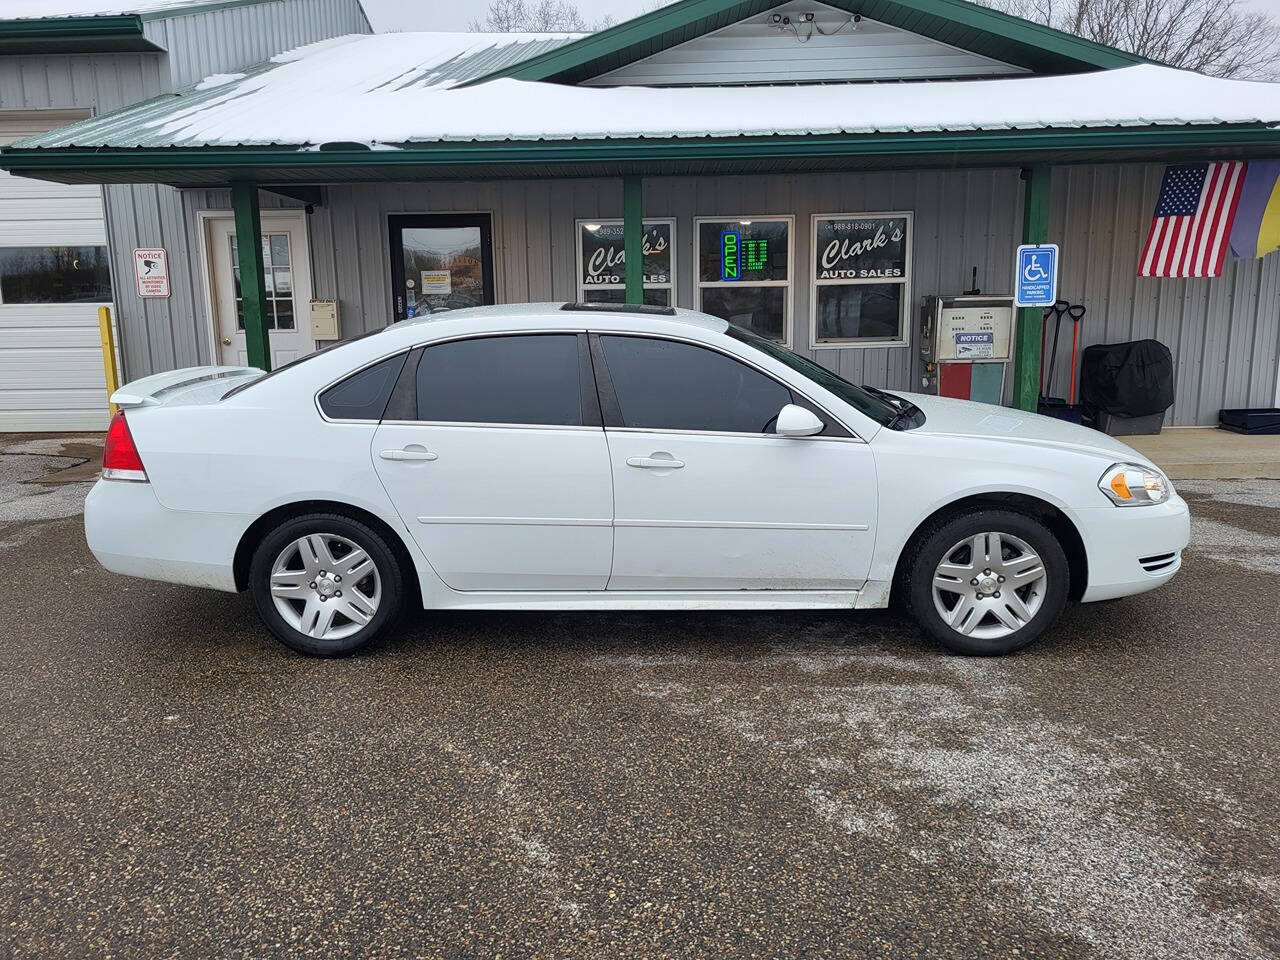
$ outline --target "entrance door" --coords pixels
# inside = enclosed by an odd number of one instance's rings
[[[311,352],[316,346],[310,335],[309,306],[312,290],[305,220],[300,214],[262,215],[262,251],[267,299],[264,319],[269,331],[272,370]],[[207,221],[209,253],[211,264],[217,350],[220,362],[229,365],[244,365],[248,363],[239,265],[239,252],[233,218],[219,217]]]
[[[487,214],[450,214],[446,215],[405,215],[389,217],[394,316],[397,321],[447,310],[495,303],[494,290],[491,217]]]

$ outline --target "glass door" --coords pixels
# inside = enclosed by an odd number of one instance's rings
[[[444,215],[398,215],[389,217],[394,317],[396,321],[454,309],[495,303],[494,290],[491,217],[487,214],[448,214]]]
[[[266,300],[263,320],[268,331],[272,370],[314,351],[309,315],[312,292],[305,222],[300,214],[267,215],[262,216],[261,262],[264,272]],[[217,355],[222,364],[244,365],[248,362],[240,272],[241,256],[232,217],[217,217],[207,221],[214,311],[217,334]]]

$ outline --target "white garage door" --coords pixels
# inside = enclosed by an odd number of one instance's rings
[[[105,429],[108,417],[97,313],[98,306],[110,303],[111,295],[101,188],[97,186],[68,186],[15,177],[0,170],[0,431],[69,431]],[[85,112],[45,111],[0,111],[0,145],[84,118]]]

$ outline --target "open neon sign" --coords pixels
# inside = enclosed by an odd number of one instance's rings
[[[721,280],[726,281],[735,281],[741,279],[741,233],[736,230],[726,230],[721,235]]]

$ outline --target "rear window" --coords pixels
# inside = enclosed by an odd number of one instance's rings
[[[497,336],[455,341],[427,347],[423,352],[416,373],[418,420],[435,422],[549,425],[583,425],[583,415],[579,349],[577,334],[538,334],[532,335]]]
[[[314,352],[300,357],[288,363],[274,369],[260,377],[243,384],[238,385],[223,395],[221,399],[225,400],[243,391],[269,380],[277,375],[314,359],[330,351],[342,348],[364,339],[381,333],[392,328],[388,326],[369,331],[356,337],[336,343],[331,344]]]
[[[323,392],[319,399],[321,409],[330,419],[376,421],[382,419],[392,391],[408,356],[407,351],[376,363],[359,371]]]

